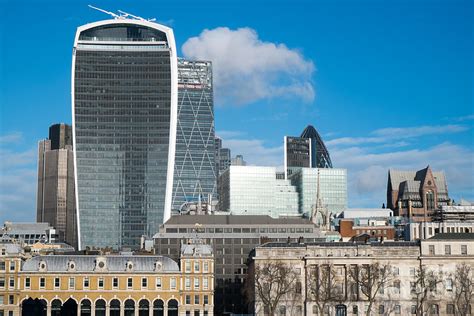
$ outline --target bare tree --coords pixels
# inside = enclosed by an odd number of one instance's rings
[[[395,275],[392,266],[388,264],[382,264],[378,262],[375,262],[371,264],[363,265],[356,269],[350,269],[349,274],[352,280],[358,287],[363,296],[369,302],[366,314],[367,316],[371,315],[371,312],[373,305],[377,300],[383,289],[390,287],[395,279]]]
[[[474,278],[472,268],[471,266],[465,263],[457,265],[455,270],[454,281],[453,288],[454,286],[455,303],[455,307],[459,315],[469,315],[469,305],[473,304],[474,298]]]
[[[308,282],[308,293],[314,301],[318,309],[318,314],[323,315],[325,310],[334,302],[340,302],[345,299],[343,288],[344,280],[339,278],[335,269],[332,264],[327,263],[325,264],[313,266],[308,269],[308,274],[307,278]]]
[[[443,282],[443,276],[442,272],[436,272],[427,268],[423,265],[419,266],[421,267],[415,270],[414,280],[411,284],[411,292],[414,296],[416,300],[416,315],[418,316],[423,315],[428,310],[430,302],[435,299],[437,290],[437,285]]]
[[[252,275],[249,275],[246,286],[246,295],[249,301],[251,301],[253,296],[255,305],[262,305],[266,314],[273,316],[276,314],[278,305],[281,301],[285,301],[289,298],[292,303],[295,299],[295,295],[298,294],[298,286],[299,278],[295,270],[289,265],[279,262],[267,262],[260,265],[256,262],[252,270]]]

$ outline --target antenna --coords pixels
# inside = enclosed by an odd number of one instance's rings
[[[107,14],[112,16],[115,19],[119,19],[124,18],[112,12],[107,11],[93,6],[92,5],[88,5],[88,7],[89,7],[96,10]]]

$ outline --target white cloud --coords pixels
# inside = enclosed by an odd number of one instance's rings
[[[185,57],[192,59],[210,60],[213,64],[213,69],[215,92],[218,103],[223,104],[246,104],[265,99],[270,99],[276,97],[294,97],[299,98],[306,102],[314,101],[315,93],[311,80],[315,68],[312,61],[305,59],[301,53],[282,44],[277,44],[260,40],[256,31],[250,28],[241,28],[234,30],[224,27],[219,27],[211,30],[205,29],[199,36],[188,39],[182,46],[182,51]]]
[[[22,133],[18,132],[14,132],[12,133],[0,136],[0,144],[5,144],[17,142],[22,140]]]
[[[266,146],[262,140],[256,139],[223,139],[223,147],[230,148],[231,154],[233,157],[239,154],[243,155],[244,159],[249,165],[266,166],[271,166],[280,167],[283,163],[283,146],[279,146],[275,147]]]

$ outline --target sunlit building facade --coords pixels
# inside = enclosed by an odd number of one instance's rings
[[[92,247],[137,248],[142,235],[152,235],[171,214],[177,118],[177,65],[176,48],[172,29],[149,21],[121,18],[87,24],[78,28],[74,43],[72,66],[72,97],[73,133],[75,148],[76,182],[76,194],[78,213],[79,248]]]

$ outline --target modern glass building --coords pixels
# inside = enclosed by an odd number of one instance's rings
[[[334,214],[342,212],[343,210],[347,208],[347,173],[346,169],[330,168],[302,168],[290,176],[291,183],[296,186],[299,196],[299,206],[300,212],[309,217],[311,216],[313,208],[316,203],[318,192],[318,182],[319,184],[319,195],[322,201],[323,206],[327,208],[329,212]]]
[[[277,173],[275,167],[245,166],[230,166],[219,178],[219,197],[220,195],[219,208],[222,211],[227,211],[237,215],[268,215],[275,218],[282,216],[299,216],[298,207],[298,194],[295,186],[291,185],[290,181],[286,180],[277,179]]]
[[[312,125],[308,125],[304,130],[300,136],[302,138],[307,138],[311,140],[311,168],[333,168],[329,153],[320,135]]]
[[[72,62],[72,95],[73,135],[75,148],[76,194],[78,217],[79,249],[87,246],[120,248],[125,247],[137,248],[142,235],[153,235],[161,224],[170,217],[172,198],[177,116],[177,60],[173,29],[141,19],[130,19],[119,17],[112,20],[99,21],[79,27],[75,37]]]
[[[173,200],[172,205],[173,210],[179,210],[185,202],[197,201],[200,197],[207,200],[210,195],[215,197],[216,187],[215,140],[212,74],[212,67],[211,62],[203,61],[193,61],[178,59],[178,110],[174,180]]]

